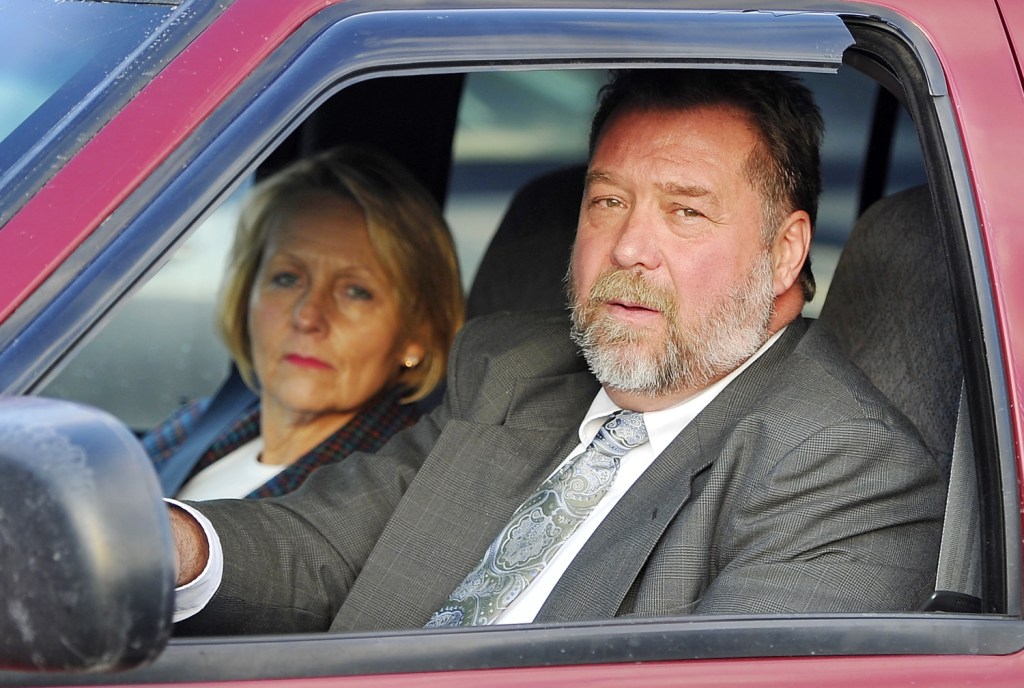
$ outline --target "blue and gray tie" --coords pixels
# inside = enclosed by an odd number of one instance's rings
[[[431,618],[425,627],[490,625],[526,588],[603,498],[614,480],[621,456],[649,440],[641,413],[619,410],[606,421],[586,450],[565,464],[542,484],[540,488],[521,505],[489,547],[480,563],[454,590],[446,603]]]

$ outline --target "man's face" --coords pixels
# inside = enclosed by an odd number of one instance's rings
[[[641,410],[664,408],[686,398],[735,369],[767,340],[776,288],[770,247],[762,239],[762,199],[743,168],[758,139],[745,114],[731,107],[713,106],[685,110],[626,111],[614,115],[605,127],[591,159],[571,266],[570,283],[575,337],[594,372],[616,402]]]

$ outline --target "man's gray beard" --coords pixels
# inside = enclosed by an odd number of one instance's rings
[[[606,272],[598,278],[584,302],[575,291],[573,279],[569,276],[573,340],[580,347],[591,370],[603,386],[645,396],[656,396],[686,389],[701,390],[715,379],[732,371],[757,351],[767,339],[774,304],[773,275],[770,252],[766,250],[748,278],[718,301],[693,329],[684,330],[677,321],[678,305],[674,294],[646,283],[640,273],[620,270]],[[650,348],[650,333],[632,328],[601,312],[599,306],[612,299],[631,301],[663,312],[666,330],[661,349]]]

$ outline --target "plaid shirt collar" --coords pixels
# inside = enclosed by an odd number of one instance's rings
[[[400,404],[399,400],[408,391],[404,388],[396,387],[385,391],[366,405],[357,415],[314,448],[266,483],[245,497],[252,498],[279,496],[295,490],[316,468],[340,461],[354,452],[374,452],[397,432],[415,423],[420,414],[413,404]],[[192,471],[193,475],[260,435],[260,409],[257,407],[243,416],[213,442]]]

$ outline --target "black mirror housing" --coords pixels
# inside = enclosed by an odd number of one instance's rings
[[[69,402],[29,397],[0,398],[0,591],[0,669],[85,672],[124,669],[151,661],[160,653],[170,636],[174,589],[174,547],[167,514],[152,465],[137,439],[121,422],[105,412]]]

